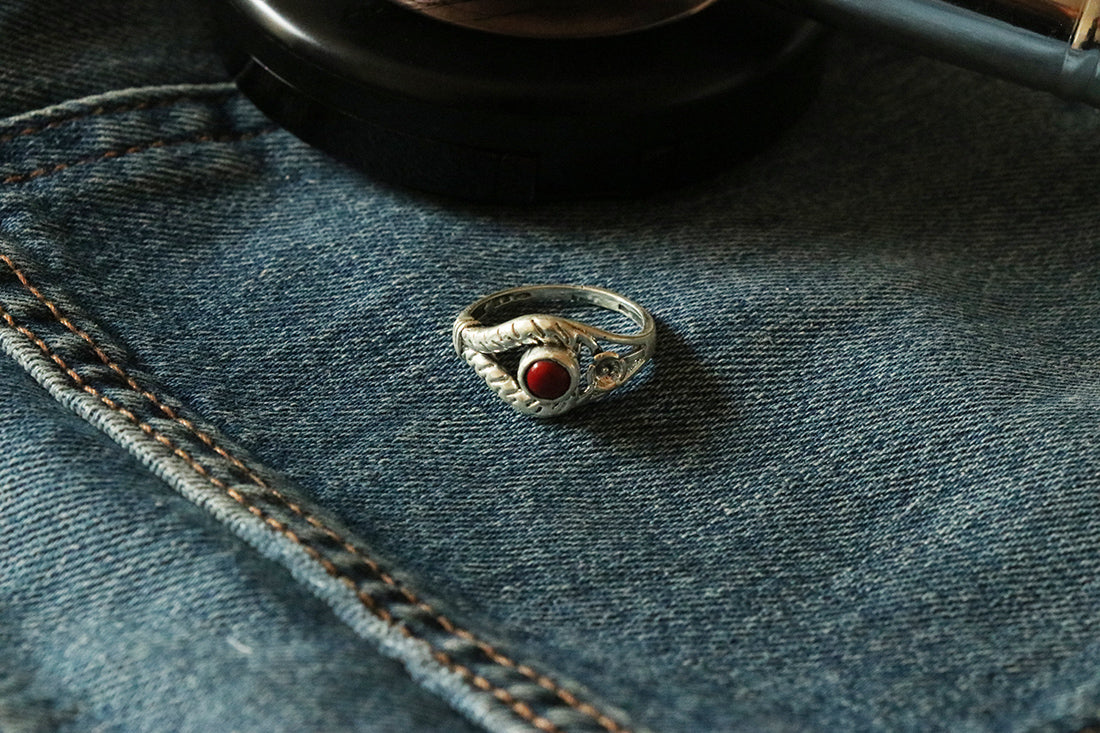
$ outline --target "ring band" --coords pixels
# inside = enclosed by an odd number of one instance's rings
[[[463,310],[455,320],[452,332],[455,351],[468,362],[494,392],[519,412],[538,417],[555,417],[585,402],[601,398],[636,374],[652,356],[656,342],[655,320],[643,307],[622,296],[602,288],[568,285],[537,285],[504,290],[482,298]],[[567,318],[536,312],[539,304],[552,304],[596,306],[625,316],[640,329],[635,333],[625,334],[610,331]],[[491,326],[482,323],[506,308],[510,310],[520,308],[527,312],[522,315]],[[523,350],[514,376],[499,360],[502,355]]]

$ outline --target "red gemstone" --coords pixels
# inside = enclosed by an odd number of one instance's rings
[[[569,371],[558,362],[548,359],[541,359],[529,365],[524,375],[524,380],[528,391],[536,397],[546,400],[553,400],[559,398],[568,392],[572,381]]]

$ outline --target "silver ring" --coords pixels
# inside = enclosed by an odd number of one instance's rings
[[[626,382],[643,367],[653,354],[656,342],[655,320],[644,308],[622,296],[602,288],[567,285],[536,285],[500,291],[479,300],[462,311],[455,320],[452,332],[455,351],[469,363],[495,393],[519,412],[538,417],[555,417],[585,402],[599,399]],[[631,334],[616,333],[567,318],[537,312],[538,304],[593,305],[621,314],[641,329]],[[523,315],[491,325],[483,324],[506,308],[522,310]],[[501,356],[522,351],[514,376],[500,361]]]

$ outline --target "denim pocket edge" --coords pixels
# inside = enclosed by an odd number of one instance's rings
[[[636,728],[621,710],[584,701],[580,685],[549,676],[511,657],[443,615],[391,575],[339,522],[301,498],[299,491],[233,447],[216,429],[194,416],[127,361],[126,350],[113,343],[65,296],[37,277],[33,263],[2,239],[0,245],[20,258],[0,255],[0,347],[59,402],[110,437],[177,492],[204,509],[266,557],[284,565],[297,580],[330,605],[340,618],[362,637],[375,643],[383,653],[402,662],[416,682],[439,695],[473,722],[495,731],[588,731],[623,733]],[[164,106],[206,95],[224,96],[232,91],[228,84],[131,90],[69,103],[2,122],[13,140],[91,117]],[[205,135],[188,137],[186,142],[211,143],[245,142],[250,136]],[[152,146],[121,148],[119,155],[137,154]]]

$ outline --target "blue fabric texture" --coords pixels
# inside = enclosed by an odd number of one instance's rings
[[[5,648],[0,670],[0,729],[5,731],[174,730],[278,730],[472,730],[436,697],[408,683],[398,663],[379,657],[322,603],[278,566],[262,560],[205,513],[173,491],[113,441],[43,392],[14,361],[0,360],[0,422],[5,440],[0,526],[0,556],[5,558],[0,583],[0,640]]]
[[[128,0],[122,3],[101,1],[81,2],[6,0],[0,10],[2,41],[0,45],[0,117],[6,117],[75,99],[126,87],[223,81],[224,73],[216,55],[212,54],[207,15],[200,3],[170,3],[159,0]]]
[[[1,724],[28,730],[281,729],[631,731],[1080,731],[1100,714],[1100,555],[1095,548],[1100,495],[1100,238],[1091,226],[1095,178],[1080,162],[1100,154],[1097,113],[852,38],[835,42],[820,98],[781,142],[723,177],[643,201],[567,204],[521,209],[464,205],[388,188],[279,132],[227,83],[210,83],[201,18],[177,20],[171,39],[153,33],[132,64],[122,39],[96,46],[101,74],[67,99],[44,93],[0,123],[0,345],[9,358],[0,368],[0,563]],[[659,320],[658,355],[643,378],[602,403],[547,423],[512,414],[452,352],[451,319],[478,295],[534,282],[590,283],[617,290],[647,306]],[[0,37],[10,37],[41,9],[0,10]]]

